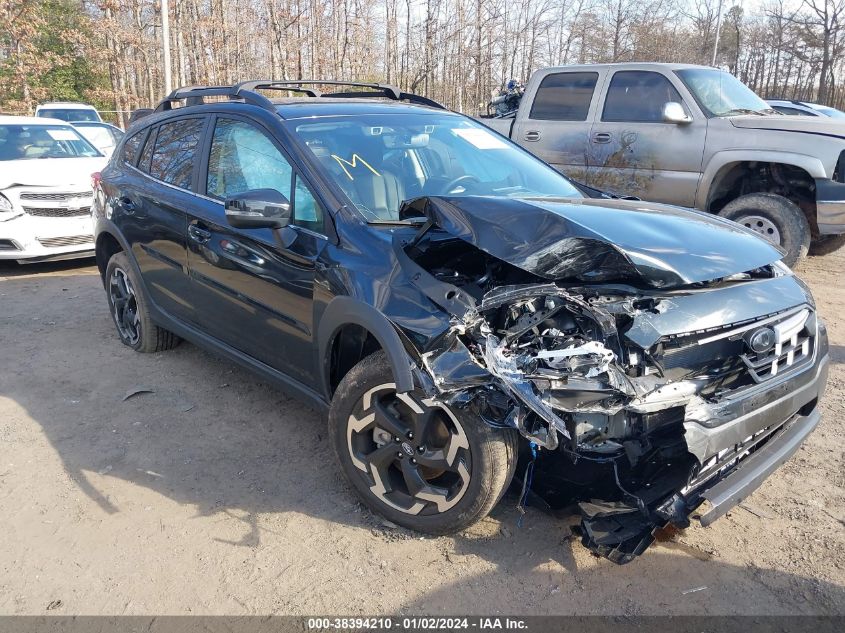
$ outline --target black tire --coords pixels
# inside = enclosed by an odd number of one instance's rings
[[[839,235],[830,235],[821,237],[812,241],[809,252],[810,256],[822,256],[830,254],[845,246],[845,234]]]
[[[787,252],[783,259],[785,263],[791,267],[806,256],[810,247],[811,233],[810,225],[803,211],[791,201],[779,195],[768,193],[755,193],[742,196],[730,202],[719,212],[720,216],[730,219],[758,232],[757,222],[748,222],[749,218],[756,216],[769,221],[780,236],[779,243]]]
[[[155,324],[150,316],[146,297],[126,254],[121,251],[112,256],[107,265],[104,283],[111,314],[121,342],[139,352],[149,353],[170,350],[182,340],[171,332]]]
[[[396,395],[390,364],[382,351],[365,358],[346,374],[334,394],[329,415],[329,431],[338,461],[346,479],[369,508],[396,524],[423,533],[442,535],[462,530],[486,516],[505,492],[513,476],[516,464],[518,433],[512,429],[494,429],[480,420],[457,409],[451,410],[426,400],[422,391]],[[417,493],[428,498],[424,499],[415,495],[407,481],[425,483]],[[415,416],[407,397],[423,411]],[[418,437],[411,433],[413,429],[422,429]],[[386,433],[384,426],[389,426],[394,433]],[[409,430],[401,437],[394,435],[405,430]],[[434,496],[433,491],[446,491]],[[370,406],[364,407],[367,396]]]

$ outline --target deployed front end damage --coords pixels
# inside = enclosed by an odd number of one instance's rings
[[[641,251],[634,253],[570,224],[554,249],[549,242],[531,250],[544,255],[531,261],[516,257],[513,249],[480,233],[465,200],[423,199],[416,209],[428,219],[413,239],[394,243],[400,267],[427,296],[450,315],[450,327],[419,351],[418,361],[432,396],[478,416],[490,425],[517,428],[526,440],[526,459],[531,459],[530,442],[540,449],[534,465],[533,497],[549,508],[577,507],[582,517],[582,543],[618,564],[628,562],[648,548],[655,530],[669,523],[686,528],[690,515],[707,499],[712,507],[700,520],[706,525],[735,505],[793,452],[819,421],[817,402],[826,382],[827,340],[807,289],[769,254],[756,254],[755,267],[704,280]],[[544,215],[545,233],[565,230]],[[525,209],[522,224],[532,222]]]

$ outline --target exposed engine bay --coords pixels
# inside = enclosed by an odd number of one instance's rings
[[[531,499],[548,509],[577,508],[582,517],[582,542],[595,552],[618,563],[627,563],[651,545],[654,531],[670,522],[680,527],[689,526],[689,514],[704,501],[699,492],[779,428],[750,429],[729,440],[708,431],[742,413],[732,403],[738,394],[760,392],[768,379],[812,365],[817,337],[816,317],[806,295],[783,267],[775,263],[708,281],[648,287],[618,253],[603,247],[603,273],[590,274],[587,257],[595,264],[595,243],[575,241],[554,253],[574,274],[569,279],[536,274],[535,270],[551,270],[547,262],[534,267],[517,266],[441,231],[429,220],[412,240],[395,245],[418,286],[451,316],[450,327],[420,352],[421,376],[431,394],[454,407],[464,409],[493,426],[516,428],[525,440],[522,460],[535,462]],[[777,300],[761,307],[748,299],[758,289]]]

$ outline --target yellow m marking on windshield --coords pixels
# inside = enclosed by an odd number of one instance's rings
[[[353,154],[350,162],[336,155],[332,154],[331,157],[338,162],[338,163],[350,180],[354,180],[354,178],[347,168],[355,169],[359,163],[366,167],[368,169],[375,175],[380,177],[380,173],[373,168],[373,167],[357,154]]]

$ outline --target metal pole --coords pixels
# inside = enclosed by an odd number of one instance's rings
[[[717,20],[715,38],[712,60],[711,65],[716,67],[716,61],[717,55],[720,36],[721,17],[722,7],[722,0],[719,0],[718,7]]]
[[[168,0],[161,0],[162,37],[163,60],[164,72],[164,85],[166,94],[169,94],[172,90],[171,61],[170,46],[169,11]]]

